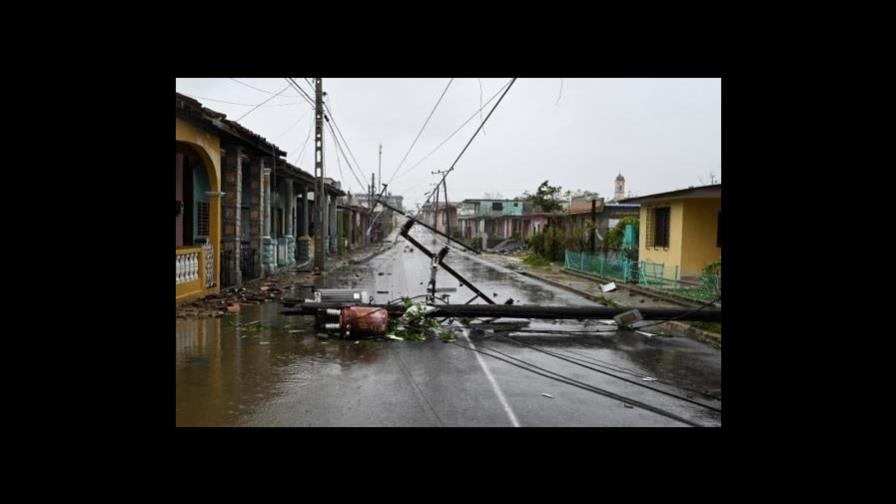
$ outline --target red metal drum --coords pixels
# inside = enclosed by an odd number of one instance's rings
[[[364,336],[380,336],[386,334],[388,327],[388,311],[384,308],[377,308],[358,306],[350,306],[342,309],[340,316],[340,331],[349,331],[353,337]]]

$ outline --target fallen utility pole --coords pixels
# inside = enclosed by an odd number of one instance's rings
[[[389,184],[383,184],[380,194],[376,197],[376,201],[371,203],[371,215],[375,212],[376,203],[381,199],[387,188]],[[366,232],[366,234],[369,238],[372,230],[378,218],[385,212],[381,212],[374,216],[370,223]],[[368,243],[370,240],[368,239]]]
[[[412,222],[417,223],[441,236],[445,237],[469,251],[478,255],[481,253],[460,241],[435,229],[424,222],[413,217],[379,199],[377,202],[401,215],[407,217]]]
[[[494,304],[494,301],[468,281],[451,267],[443,262],[444,253],[438,256],[427,249],[415,239],[408,234],[415,221],[410,220],[403,226],[400,235],[417,248],[436,264],[444,270],[453,276],[463,285],[465,285],[473,291],[478,296],[490,304]],[[447,246],[444,252],[447,253]]]
[[[552,319],[610,319],[618,315],[633,310],[629,307],[583,307],[497,304],[483,305],[446,304],[448,305],[431,305],[432,310],[425,314],[430,317],[509,318]],[[721,309],[696,310],[687,308],[638,308],[643,320],[677,320],[715,322],[721,321]],[[299,303],[299,308],[281,312],[288,315],[312,315],[321,310],[342,308],[345,304],[336,302],[326,303],[306,303]],[[389,305],[363,305],[384,309],[392,316],[402,316],[406,308],[399,303]]]

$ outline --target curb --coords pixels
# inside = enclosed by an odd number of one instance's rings
[[[676,336],[691,338],[709,344],[718,349],[721,349],[721,335],[693,327],[685,323],[676,321],[668,321],[657,326]],[[544,278],[526,271],[517,271],[522,275],[539,280],[559,288],[569,291],[593,301],[597,299],[597,296],[549,279]],[[637,309],[637,307],[623,306],[614,303],[616,307]]]
[[[516,271],[525,276],[544,282],[548,284],[568,291],[594,301],[598,298],[598,296],[569,286],[543,277],[538,276],[526,271]]]
[[[629,284],[617,283],[617,288],[631,290],[647,297],[661,300],[691,308],[696,308],[702,305],[700,302],[669,294],[656,292]],[[612,282],[619,282],[618,279],[591,274],[582,273],[562,266],[561,270],[566,273],[586,279],[593,280],[597,279]]]

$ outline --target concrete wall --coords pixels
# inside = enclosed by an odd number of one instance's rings
[[[683,218],[683,201],[655,202],[642,204],[640,214],[639,237],[639,260],[664,264],[664,277],[670,279],[675,278],[675,267],[681,265]],[[650,231],[648,224],[648,213],[658,207],[670,206],[670,218],[669,241],[668,247],[646,247],[647,238]]]
[[[705,266],[721,257],[721,248],[717,247],[718,216],[721,209],[721,198],[717,199],[694,199],[684,200],[683,205],[684,217],[682,235],[681,270],[680,276],[688,276],[695,277],[699,276]]]

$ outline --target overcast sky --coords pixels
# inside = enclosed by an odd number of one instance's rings
[[[721,79],[598,79],[544,78],[517,80],[446,180],[450,201],[481,197],[488,192],[510,197],[534,190],[544,179],[565,189],[591,190],[611,200],[615,176],[621,171],[626,180],[626,191],[642,195],[710,183],[710,172],[721,182]],[[335,120],[361,167],[351,164],[365,185],[362,190],[343,159],[340,172],[330,132],[325,130],[325,175],[339,180],[354,193],[367,190],[371,173],[378,170],[378,144],[383,143],[382,178],[388,183],[450,79],[324,79],[322,84]],[[510,79],[473,79],[454,79],[419,140],[389,187],[392,193],[404,195],[407,208],[422,202],[438,177],[430,172],[448,168],[480,124],[479,114],[425,161],[413,167],[471,116]],[[313,147],[309,132],[314,123],[310,105],[292,87],[238,121],[286,151],[288,160],[313,174]],[[232,79],[176,79],[176,91],[195,97],[207,107],[235,120],[272,95],[245,86]],[[242,82],[275,94],[288,85],[283,78],[238,78]],[[482,120],[497,101],[497,97],[482,110]],[[313,96],[303,77],[295,79]],[[307,137],[307,148],[298,161]]]

